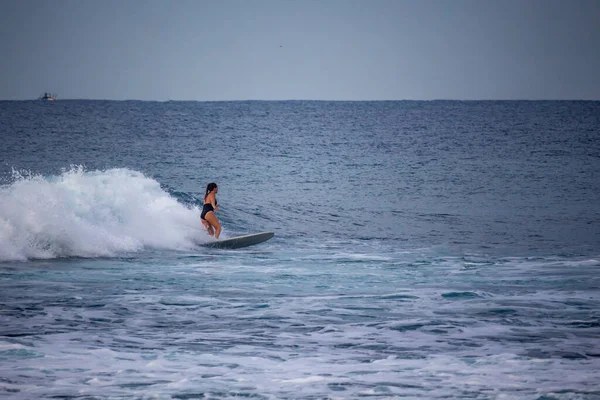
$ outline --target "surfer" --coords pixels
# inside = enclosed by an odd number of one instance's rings
[[[216,195],[218,191],[218,187],[216,183],[212,182],[207,185],[206,192],[204,197],[204,201],[203,208],[201,215],[201,220],[204,226],[207,230],[209,235],[214,236],[218,239],[221,231],[221,226],[219,221],[215,213],[219,208],[217,204]]]

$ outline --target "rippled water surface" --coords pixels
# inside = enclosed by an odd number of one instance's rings
[[[125,398],[193,399],[197,398],[324,399],[376,398],[555,399],[600,399],[600,119],[600,102],[244,102],[218,103],[57,101],[53,103],[0,101],[0,398],[120,399]],[[219,184],[219,214],[226,236],[272,230],[277,236],[266,243],[239,250],[206,249],[196,244],[208,240],[198,220],[205,185],[213,180]]]

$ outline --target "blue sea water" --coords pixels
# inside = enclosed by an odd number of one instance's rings
[[[600,399],[600,102],[553,101],[219,102],[58,101],[54,102],[0,102],[0,399],[222,399],[243,397],[261,399]],[[197,244],[208,240],[199,219],[204,189],[211,180],[218,183],[224,237],[273,230],[276,238],[259,245],[237,250],[206,249]]]

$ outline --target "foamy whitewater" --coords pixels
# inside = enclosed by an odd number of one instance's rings
[[[163,190],[158,182],[138,172],[124,169],[85,172],[82,167],[75,167],[59,175],[47,177],[39,176],[24,177],[15,171],[15,183],[0,189],[0,260],[23,260],[39,258],[78,257],[109,257],[121,253],[140,250],[145,247],[175,249],[193,247],[193,237],[200,237],[197,221],[198,208],[187,208]]]
[[[600,102],[166,102],[58,101],[0,103],[0,398],[15,399],[396,399],[481,399],[600,400]],[[210,249],[197,245],[209,240],[199,220],[205,186],[212,181],[219,183],[219,213],[225,237],[264,231],[276,232],[269,242],[238,250]]]

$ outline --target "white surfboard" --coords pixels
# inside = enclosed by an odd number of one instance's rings
[[[206,243],[202,243],[201,246],[206,247],[228,249],[233,249],[245,247],[261,243],[266,241],[274,237],[274,232],[263,232],[260,233],[245,235],[231,238],[214,240]]]

